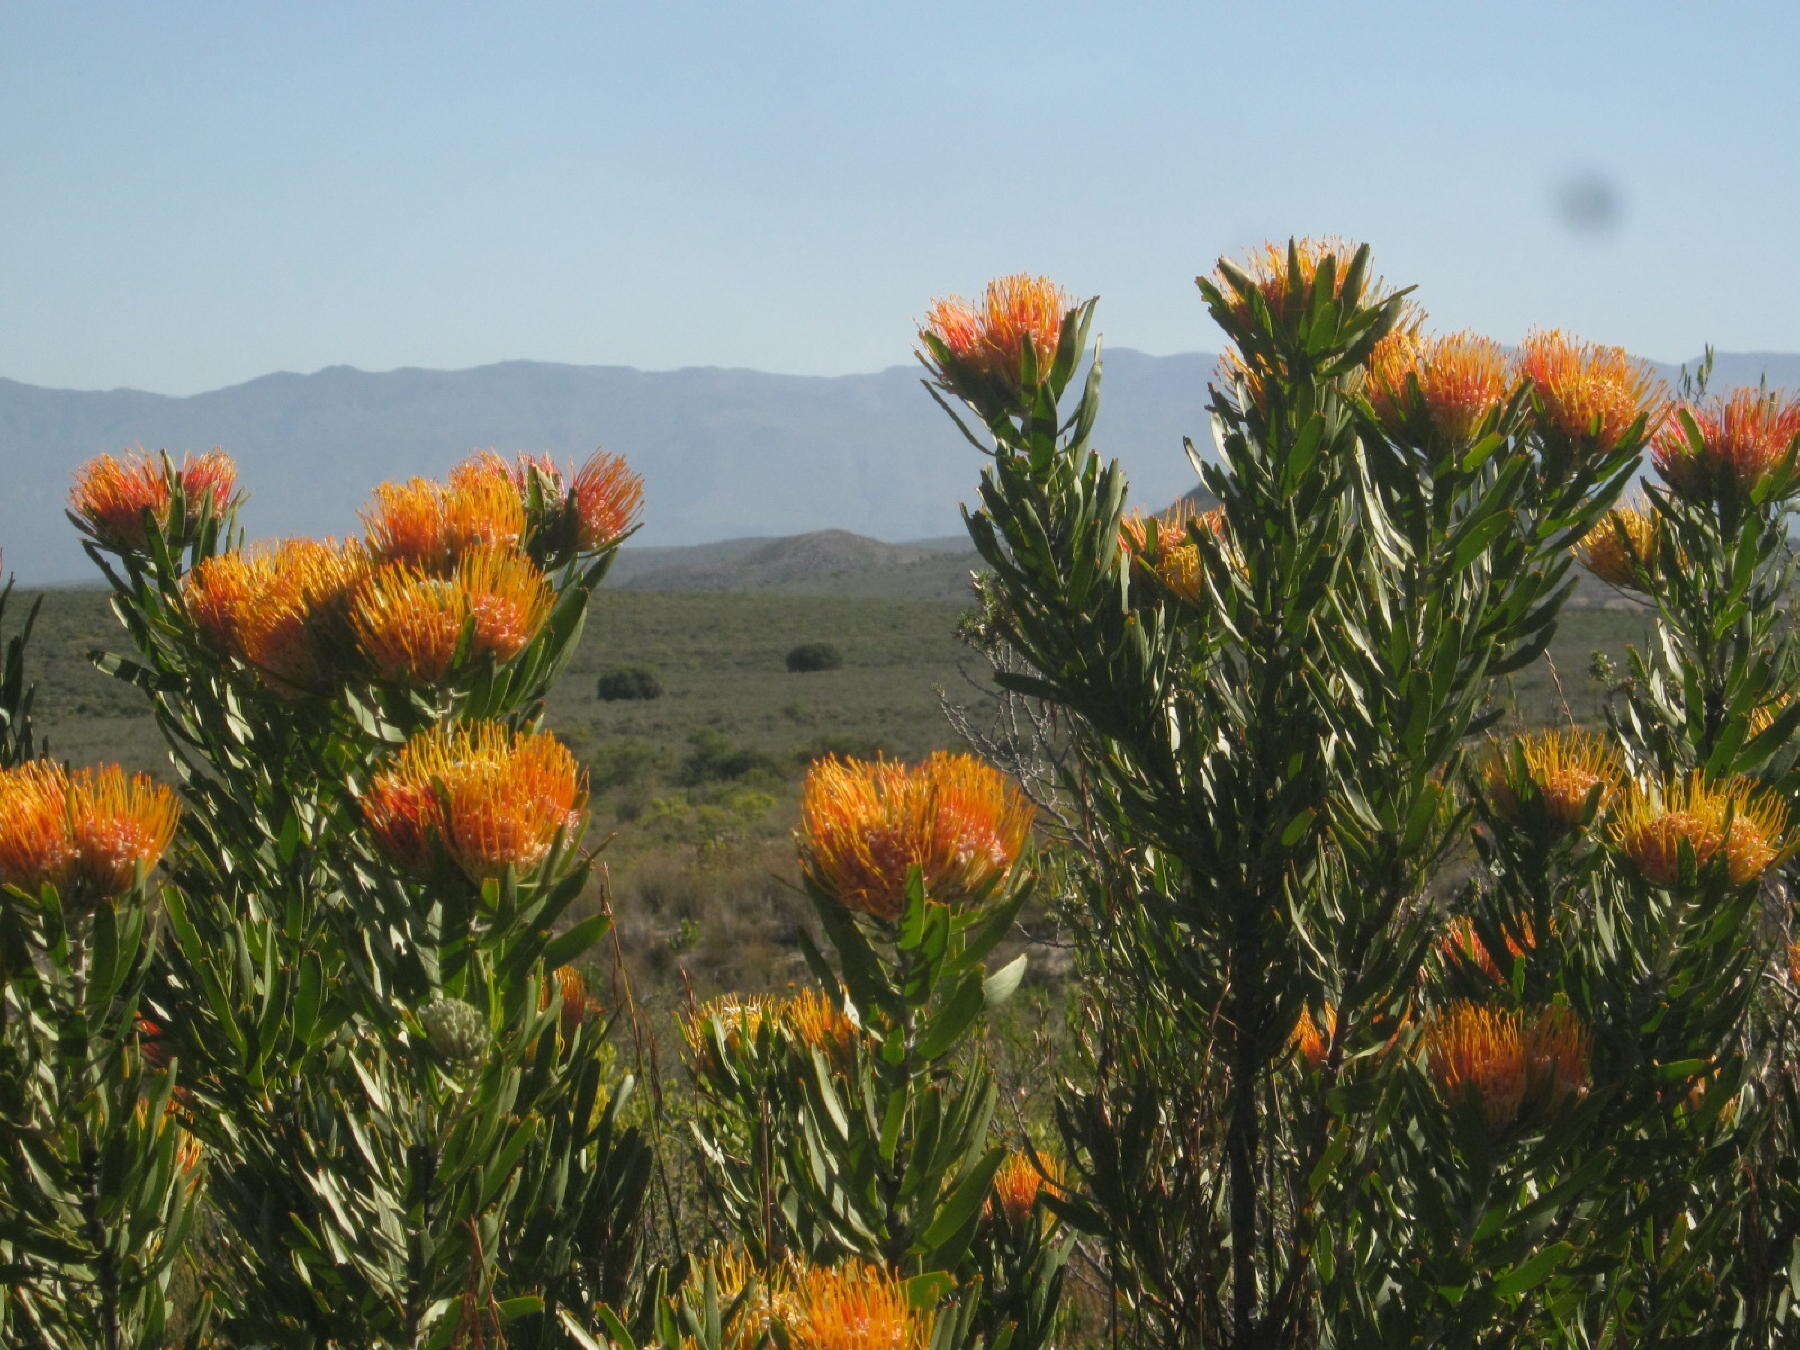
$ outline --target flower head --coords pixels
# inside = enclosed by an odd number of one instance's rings
[[[1702,871],[1717,864],[1732,885],[1743,885],[1758,879],[1786,850],[1787,811],[1779,797],[1747,780],[1712,781],[1697,773],[1665,784],[1634,782],[1626,793],[1611,825],[1612,843],[1646,881],[1664,888],[1679,883],[1684,851]]]
[[[1445,1101],[1476,1106],[1492,1134],[1499,1136],[1535,1113],[1552,1113],[1587,1087],[1592,1042],[1579,1021],[1565,1009],[1553,1007],[1522,1014],[1463,1002],[1452,1005],[1428,1024],[1424,1038],[1427,1071]]]
[[[560,997],[559,1019],[565,1034],[571,1034],[580,1027],[598,1018],[602,1010],[599,1000],[590,992],[587,981],[579,969],[567,964],[554,969],[540,987],[539,998],[539,1010],[548,1008],[553,997]]]
[[[1289,1037],[1289,1044],[1308,1070],[1317,1070],[1325,1063],[1332,1037],[1336,1034],[1337,1021],[1335,1008],[1328,1004],[1322,1008],[1321,1018],[1315,1020],[1309,1008],[1302,1008]]]
[[[1482,770],[1488,802],[1499,817],[1518,827],[1546,826],[1551,834],[1565,834],[1583,824],[1590,799],[1597,791],[1602,804],[1616,791],[1624,778],[1618,751],[1599,733],[1564,726],[1525,733],[1504,744],[1494,746]]]
[[[1660,426],[1652,443],[1652,458],[1659,473],[1676,494],[1696,503],[1750,499],[1762,485],[1792,468],[1800,441],[1800,399],[1752,387],[1738,388],[1727,396],[1680,406],[1692,423],[1695,435],[1691,437],[1681,415],[1671,416]],[[1790,491],[1800,483],[1790,479]]]
[[[461,1068],[474,1067],[484,1058],[491,1043],[491,1033],[486,1016],[472,1004],[456,998],[437,997],[419,1011],[419,1020],[433,1051],[451,1065]]]
[[[1586,343],[1555,330],[1535,330],[1527,336],[1518,353],[1518,373],[1532,383],[1537,415],[1537,427],[1548,451],[1562,465],[1611,454],[1622,446],[1641,418],[1651,430],[1661,421],[1666,405],[1666,388],[1647,365],[1632,358],[1623,348]]]
[[[542,862],[560,837],[578,833],[586,800],[585,779],[569,750],[549,732],[516,733],[495,722],[435,727],[414,737],[370,782],[360,801],[364,818],[382,851],[401,867],[427,875],[447,860],[477,882],[501,876],[509,868],[525,871]]]
[[[34,761],[0,772],[0,883],[33,891],[52,884],[68,899],[85,902],[115,899],[129,891],[141,875],[155,867],[172,841],[180,810],[173,791],[142,774],[128,775],[117,764],[69,771],[49,761]]]
[[[194,527],[204,510],[216,518],[225,514],[234,504],[237,494],[237,474],[235,462],[229,455],[216,448],[191,459],[185,456],[177,474],[185,504],[186,525]]]
[[[808,986],[772,1003],[769,1012],[776,1025],[799,1046],[820,1051],[827,1059],[841,1063],[850,1056],[860,1034],[858,1027],[838,1004]]]
[[[502,467],[499,472],[483,471],[484,461],[476,460],[453,475],[448,485],[416,477],[404,483],[383,483],[375,489],[375,503],[363,512],[370,553],[380,561],[406,564],[432,575],[449,575],[469,554],[517,549],[526,526],[523,504],[510,475]]]
[[[1025,357],[1030,354],[1034,383],[1041,383],[1047,374],[1059,344],[1064,319],[1074,306],[1071,298],[1047,278],[1020,273],[991,280],[979,305],[955,296],[935,301],[919,333],[926,342],[925,360],[941,381],[964,395],[1015,397],[1026,385]]]
[[[1654,586],[1663,537],[1661,519],[1647,507],[1624,506],[1609,509],[1573,549],[1578,560],[1599,579],[1616,587],[1646,592]]]
[[[1453,920],[1439,940],[1438,950],[1458,967],[1479,972],[1496,986],[1507,986],[1512,980],[1512,963],[1536,951],[1536,938],[1529,919],[1520,918],[1519,933],[1506,932],[1501,934],[1509,960],[1504,970],[1496,961],[1491,951],[1478,932],[1472,919],[1466,916]]]
[[[572,517],[575,552],[584,554],[597,552],[614,544],[631,529],[641,508],[644,480],[631,470],[622,456],[597,452],[576,472],[569,491],[569,509]]]
[[[479,551],[465,556],[449,577],[440,577],[408,564],[389,564],[376,569],[358,591],[350,607],[350,621],[358,645],[379,679],[395,683],[431,685],[443,684],[459,667],[459,657],[505,661],[515,656],[539,633],[554,600],[548,581],[530,560],[513,552]]]
[[[1468,445],[1509,397],[1513,384],[1505,351],[1493,340],[1464,332],[1425,339],[1409,327],[1392,331],[1376,345],[1369,361],[1368,399],[1378,419],[1391,437],[1411,441],[1431,451]]]
[[[782,1342],[791,1350],[923,1350],[930,1344],[934,1315],[916,1307],[905,1282],[885,1269],[852,1259],[832,1268],[806,1267],[795,1273],[789,1295],[774,1310],[783,1333]]]
[[[1252,294],[1259,295],[1278,328],[1291,324],[1304,312],[1323,265],[1328,261],[1332,264],[1331,294],[1341,299],[1346,275],[1359,245],[1336,237],[1302,237],[1287,242],[1265,241],[1230,268],[1248,282],[1248,288],[1233,278],[1223,259],[1210,280],[1226,298],[1231,315],[1240,326],[1250,323],[1253,307]]]
[[[195,617],[198,623],[218,622],[220,631],[232,634],[240,656],[280,694],[321,693],[337,677],[348,642],[347,615],[350,598],[368,572],[368,559],[359,544],[334,540],[290,539],[252,555],[247,571],[236,578],[223,573],[218,580],[219,619]],[[233,597],[248,595],[242,606],[232,609]]]
[[[102,454],[87,461],[77,470],[70,497],[71,511],[98,542],[117,550],[141,550],[147,546],[152,528],[160,532],[168,529],[172,495],[162,464],[136,450],[122,455]]]
[[[998,1217],[1014,1230],[1025,1230],[1037,1224],[1037,1200],[1046,1187],[1053,1193],[1062,1188],[1060,1171],[1053,1162],[1023,1150],[1015,1150],[1007,1155],[994,1175],[991,1193],[984,1205],[984,1212],[990,1217]]]
[[[270,559],[233,551],[204,558],[182,578],[181,589],[190,619],[204,640],[222,654],[244,659],[242,628],[272,582]]]
[[[1185,497],[1170,510],[1153,517],[1133,512],[1120,521],[1120,543],[1138,571],[1152,579],[1173,596],[1195,606],[1201,603],[1206,593],[1205,565],[1194,537],[1195,531],[1223,539],[1227,526],[1222,506],[1201,511]]]
[[[800,827],[797,832],[803,869],[811,881],[849,908],[889,920],[901,913],[909,870],[919,867],[927,895],[940,901],[981,900],[1005,879],[1025,847],[1036,811],[1024,795],[999,772],[968,755],[937,753],[917,766],[829,757],[814,763],[803,784]]]

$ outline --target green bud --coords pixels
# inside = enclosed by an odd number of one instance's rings
[[[484,1016],[473,1006],[461,1000],[441,997],[435,999],[420,1012],[419,1017],[434,1051],[447,1062],[462,1067],[472,1067],[482,1060],[489,1045],[490,1033]]]

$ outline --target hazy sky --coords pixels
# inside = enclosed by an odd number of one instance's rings
[[[1,3],[0,17],[0,376],[55,386],[193,392],[279,369],[457,367],[516,357],[658,368],[713,364],[807,373],[866,371],[908,360],[914,321],[935,293],[976,288],[991,273],[1028,268],[1101,296],[1106,341],[1162,353],[1217,346],[1190,282],[1218,253],[1298,231],[1367,237],[1388,277],[1416,281],[1435,322],[1516,341],[1533,322],[1552,323],[1662,359],[1684,359],[1709,340],[1726,349],[1799,349],[1800,3],[1763,3],[1417,3],[1037,4],[482,3]]]

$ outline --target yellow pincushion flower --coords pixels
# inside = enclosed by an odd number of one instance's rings
[[[1517,826],[1547,825],[1553,833],[1565,833],[1580,826],[1590,797],[1598,789],[1602,805],[1623,783],[1623,767],[1617,749],[1600,734],[1575,728],[1550,728],[1524,734],[1493,747],[1482,770],[1488,801],[1498,815]],[[1523,760],[1523,777],[1519,776],[1518,761]]]
[[[1206,574],[1194,530],[1220,538],[1227,528],[1224,510],[1218,506],[1202,512],[1185,498],[1169,511],[1153,516],[1133,512],[1120,522],[1120,543],[1138,571],[1151,578],[1166,592],[1188,603],[1198,605],[1206,594]]]
[[[1394,331],[1377,344],[1370,358],[1367,392],[1371,407],[1389,435],[1433,450],[1466,446],[1511,394],[1512,382],[1506,351],[1493,341],[1465,331],[1426,339],[1410,328]]]
[[[1685,848],[1699,870],[1719,865],[1732,885],[1744,885],[1757,879],[1786,851],[1787,811],[1779,797],[1748,780],[1715,781],[1698,773],[1664,784],[1632,783],[1611,823],[1612,843],[1644,879],[1658,886],[1673,886],[1680,880],[1680,861]]]
[[[499,724],[486,722],[434,728],[411,739],[388,766],[372,778],[360,801],[364,817],[381,850],[407,870],[428,874],[446,859],[477,882],[500,876],[510,868],[525,872],[543,861],[559,838],[578,835],[586,802],[585,778],[568,749],[547,732],[516,733]]]
[[[1652,431],[1660,423],[1667,406],[1667,389],[1650,368],[1620,348],[1587,343],[1553,330],[1537,330],[1528,335],[1518,352],[1517,372],[1532,383],[1539,432],[1552,456],[1564,463],[1608,454],[1620,447],[1633,424],[1642,416]]]
[[[859,1034],[859,1029],[840,1006],[815,989],[804,988],[771,1004],[770,1014],[779,1026],[800,1046],[820,1051],[827,1059],[842,1063],[850,1056]]]
[[[935,301],[919,333],[940,341],[949,356],[941,362],[928,346],[924,359],[943,382],[965,393],[975,392],[980,385],[1014,395],[1022,389],[1025,351],[1031,351],[1038,380],[1042,380],[1054,358],[1064,319],[1073,306],[1071,298],[1047,278],[1020,273],[991,280],[979,305],[955,296]]]
[[[827,757],[814,763],[803,784],[798,844],[807,878],[847,907],[886,920],[900,915],[910,868],[920,868],[927,896],[945,902],[982,899],[1006,878],[1026,844],[1036,811],[1022,792],[999,772],[968,755],[940,753],[917,765]]]
[[[1574,549],[1577,559],[1599,579],[1620,588],[1648,592],[1654,585],[1662,544],[1662,526],[1659,518],[1649,507],[1623,506],[1608,510]]]

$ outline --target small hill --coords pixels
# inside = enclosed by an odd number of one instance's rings
[[[622,549],[609,581],[622,589],[697,592],[753,592],[800,595],[959,600],[968,596],[969,573],[980,564],[966,540],[938,539],[915,544],[891,544],[838,528],[778,538],[748,538],[687,547]]]

